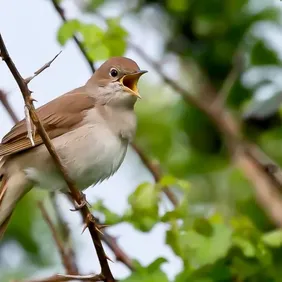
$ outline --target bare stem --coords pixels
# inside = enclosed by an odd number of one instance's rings
[[[271,170],[266,169],[266,167],[257,156],[257,152],[265,155],[256,145],[244,139],[241,132],[240,122],[234,119],[232,115],[228,110],[224,108],[224,103],[216,103],[212,104],[208,102],[190,94],[187,90],[182,87],[163,72],[160,64],[152,60],[142,49],[135,45],[131,44],[130,46],[149,64],[150,64],[166,83],[174,90],[176,94],[181,95],[183,99],[186,103],[195,107],[204,113],[221,133],[225,140],[226,146],[230,150],[231,156],[235,165],[240,168],[253,185],[255,189],[257,199],[271,219],[277,226],[282,227],[282,200],[281,196],[282,186],[281,182]],[[230,76],[220,94],[225,99],[228,95],[235,78],[235,70]],[[212,85],[208,81],[203,74],[203,79],[209,83],[208,89],[213,89]],[[275,162],[270,161],[271,164]]]
[[[14,112],[8,101],[7,96],[7,94],[2,90],[0,90],[0,100],[2,104],[10,116],[12,120],[13,120],[15,124],[16,123],[19,121],[16,114]]]
[[[64,244],[60,237],[58,232],[47,212],[42,202],[38,202],[40,203],[38,205],[41,211],[42,215],[50,230],[52,234],[53,238],[55,242],[64,266],[68,274],[78,274],[77,271],[77,267],[73,265],[73,263],[71,257],[67,252],[64,246]]]
[[[21,281],[12,281],[15,282],[55,282],[74,281],[96,281],[104,281],[104,277],[100,275],[92,275],[94,274],[86,275],[67,275],[57,274],[50,277],[45,278],[41,279],[37,279]]]
[[[26,84],[30,83],[31,81],[32,80],[46,69],[51,66],[51,65],[55,60],[61,53],[63,51],[60,51],[54,58],[41,67],[36,71],[35,70],[34,75],[25,79]]]

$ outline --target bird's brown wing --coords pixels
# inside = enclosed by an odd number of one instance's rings
[[[82,88],[79,88],[75,91],[70,92],[55,99],[44,105],[36,110],[38,116],[42,122],[45,129],[51,139],[61,135],[75,128],[82,122],[84,115],[84,111],[94,107],[95,103],[94,99],[84,92]],[[27,135],[27,128],[25,119],[16,124],[10,131],[9,133],[4,136],[0,145],[0,156],[8,156],[33,147]],[[37,146],[43,143],[38,133],[35,130],[34,141],[36,146]]]

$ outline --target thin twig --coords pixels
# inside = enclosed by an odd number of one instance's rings
[[[213,104],[217,104],[216,106],[222,107],[224,105],[231,90],[238,77],[238,71],[234,66],[223,83],[222,87],[218,93],[218,94]]]
[[[148,170],[150,171],[153,176],[155,181],[158,182],[160,181],[162,177],[162,173],[160,172],[160,168],[155,165],[152,161],[150,161],[146,154],[134,143],[132,146],[138,155],[139,155],[140,159]],[[176,206],[178,205],[178,200],[176,196],[168,187],[165,187],[161,190],[163,190],[167,197],[175,207]]]
[[[94,274],[86,275],[65,275],[57,274],[50,277],[45,278],[41,279],[36,279],[21,281],[12,281],[15,282],[55,282],[74,281],[97,281],[104,281],[104,277],[100,275],[92,275]]]
[[[132,271],[135,271],[135,267],[134,266],[133,261],[120,247],[117,242],[117,239],[107,233],[108,232],[103,231],[103,235],[101,235],[102,240],[104,241],[107,246],[111,249],[115,256],[116,260],[122,263],[126,266]],[[96,221],[99,225],[99,221],[96,217]]]
[[[222,134],[225,138],[226,144],[229,149],[235,165],[237,165],[251,182],[255,189],[257,198],[270,218],[277,226],[282,227],[282,202],[280,193],[275,193],[278,191],[282,192],[282,183],[270,170],[266,169],[254,151],[260,151],[260,149],[254,144],[245,141],[242,136],[239,122],[235,120],[229,111],[225,109],[223,103],[213,105],[190,94],[187,90],[183,88],[176,82],[167,76],[162,70],[161,65],[149,58],[145,52],[142,49],[135,45],[131,44],[131,47],[149,64],[150,64],[166,83],[178,94],[182,96],[185,102],[197,108],[205,114]],[[230,91],[231,87],[226,87],[224,91]],[[227,98],[228,93],[220,93]],[[270,205],[272,201],[274,204]],[[209,87],[211,90],[213,87]]]
[[[75,280],[88,281],[98,281],[105,280],[103,279],[105,278],[100,275],[93,274],[87,275],[66,275],[60,274],[58,275],[62,277],[62,278]]]
[[[0,88],[0,100],[2,104],[7,111],[11,118],[14,122],[15,123],[17,123],[19,121],[17,117],[9,103],[7,97],[6,93],[2,90]]]
[[[36,128],[46,147],[54,161],[55,164],[59,170],[62,174],[68,186],[71,193],[72,197],[77,204],[79,205],[83,204],[81,194],[76,188],[72,180],[67,173],[65,168],[62,164],[60,158],[56,152],[54,147],[40,120],[37,115],[36,111],[31,99],[31,93],[25,80],[20,74],[17,69],[9,54],[0,33],[0,45],[1,55],[14,77],[22,93],[25,104],[29,109],[31,118]],[[106,255],[100,239],[99,233],[96,229],[95,223],[92,215],[86,204],[80,210],[83,216],[85,224],[87,225],[92,238],[92,240],[96,250],[101,267],[101,272],[105,277],[105,281],[110,282],[115,281],[112,274],[108,264],[107,256]]]
[[[78,267],[76,261],[76,256],[71,244],[71,232],[60,211],[56,201],[55,192],[51,192],[50,194],[50,198],[53,208],[55,212],[57,221],[58,221],[58,225],[60,229],[60,233],[63,239],[64,245],[64,250],[67,256],[72,269],[72,273],[70,274],[78,274],[79,272]]]
[[[53,223],[48,214],[42,202],[39,202],[38,205],[40,210],[45,221],[49,227],[58,250],[60,254],[61,259],[67,273],[70,274],[78,274],[77,271],[77,269],[74,269],[73,264],[73,263],[70,256],[68,254],[65,249],[64,244],[61,239],[56,228]]]
[[[51,65],[55,60],[61,53],[63,51],[60,51],[53,59],[48,62],[43,66],[36,71],[35,70],[34,75],[29,77],[25,79],[26,84],[30,83],[31,81],[32,80],[41,73],[45,70],[51,66]]]
[[[222,85],[220,90],[218,92],[214,102],[213,101],[213,106],[215,103],[216,107],[223,107],[231,91],[243,68],[243,58],[242,54],[238,49],[233,57],[233,64],[231,70],[225,79]]]

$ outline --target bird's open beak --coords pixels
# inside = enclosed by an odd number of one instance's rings
[[[141,97],[138,90],[137,85],[139,78],[144,74],[148,72],[144,70],[140,70],[140,71],[133,73],[124,75],[120,80],[120,81],[126,89],[130,94],[139,97],[137,98],[141,98]]]

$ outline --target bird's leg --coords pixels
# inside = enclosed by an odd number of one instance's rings
[[[90,205],[87,201],[86,199],[86,195],[82,192],[80,192],[81,198],[80,197],[81,203],[79,204],[75,201],[73,201],[74,203],[75,208],[73,209],[69,209],[72,211],[77,211],[81,209],[85,206],[87,205],[91,206]],[[71,196],[69,192],[67,193]]]

